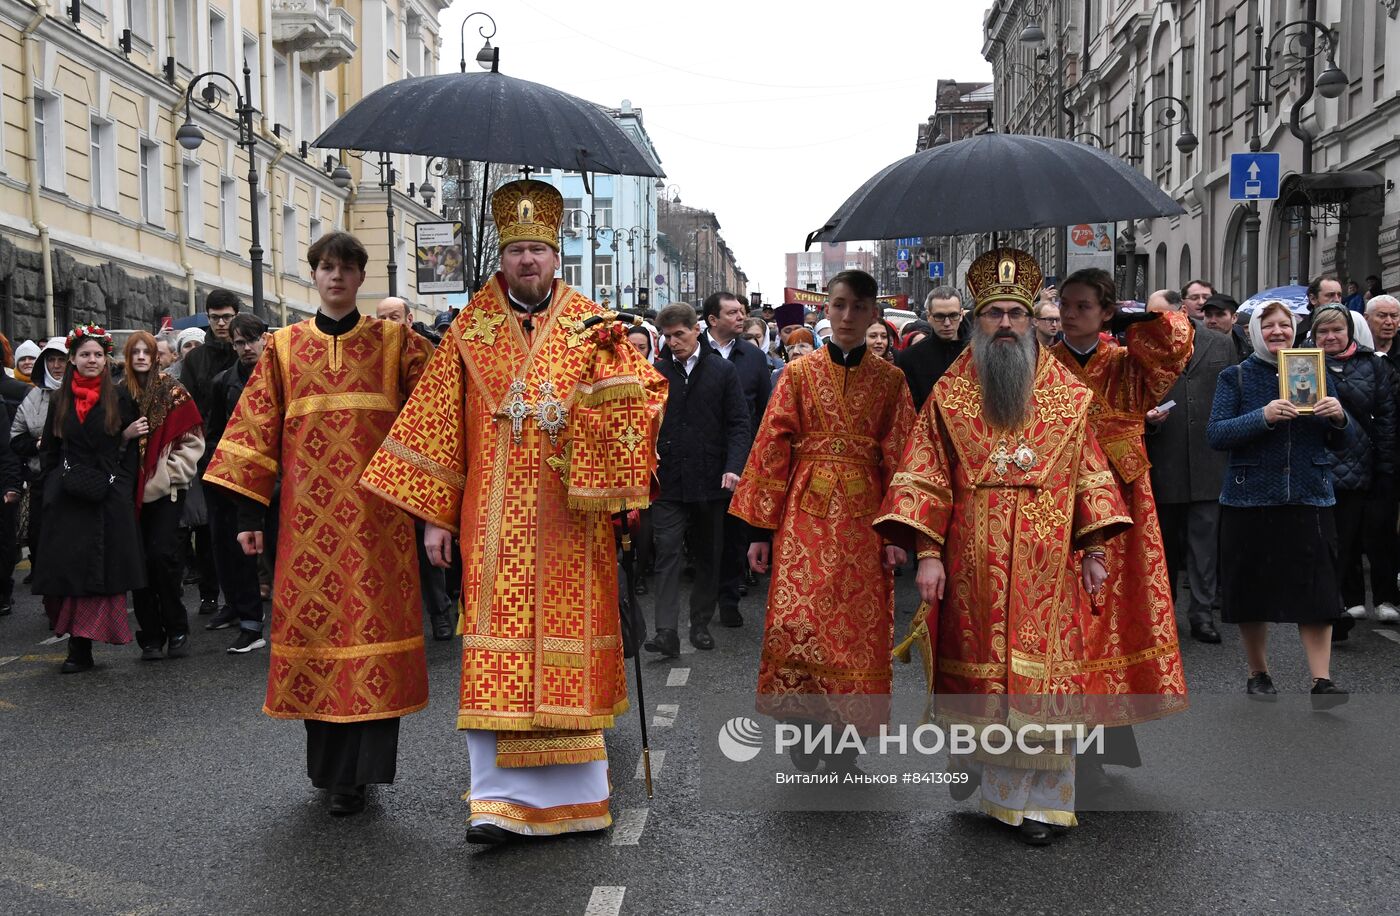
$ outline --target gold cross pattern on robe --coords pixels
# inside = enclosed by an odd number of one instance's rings
[[[547,464],[567,482],[568,473],[572,455],[572,439],[564,443],[562,450],[545,460]]]
[[[634,426],[629,425],[619,437],[618,441],[630,451],[635,450],[639,444],[643,441],[643,436],[638,432]]]
[[[477,310],[472,314],[469,325],[463,332],[463,339],[468,340],[480,339],[487,345],[493,344],[499,327],[506,320],[504,315],[492,315],[482,310]]]

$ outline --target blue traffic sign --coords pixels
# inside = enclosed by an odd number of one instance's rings
[[[918,237],[906,237],[897,239],[897,246],[902,248],[917,247],[922,244],[922,238]]]
[[[910,260],[909,248],[899,248],[897,251],[897,260],[902,261],[906,261]]]
[[[931,280],[939,280],[944,278],[944,262],[929,262],[929,276]]]
[[[1280,153],[1259,152],[1255,153],[1231,153],[1229,196],[1231,200],[1273,200],[1279,198],[1280,170]]]

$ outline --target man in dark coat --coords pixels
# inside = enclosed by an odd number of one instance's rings
[[[949,285],[933,288],[926,298],[925,305],[926,318],[933,328],[934,334],[898,354],[897,365],[906,374],[915,410],[920,411],[934,385],[963,350],[966,344],[964,313],[958,291]]]
[[[1236,352],[1236,362],[1243,362],[1254,350],[1246,329],[1237,323],[1238,303],[1231,296],[1216,293],[1208,297],[1203,307],[1204,316],[1202,320],[1205,327],[1230,337]]]
[[[1157,407],[1147,413],[1146,444],[1151,467],[1151,482],[1162,530],[1172,594],[1175,599],[1182,567],[1188,572],[1190,599],[1187,614],[1192,638],[1205,643],[1218,643],[1222,640],[1212,617],[1216,600],[1219,499],[1228,453],[1211,449],[1206,433],[1219,372],[1238,361],[1231,338],[1209,329],[1204,321],[1192,318],[1195,333],[1193,352],[1183,372],[1163,400],[1170,408]],[[1175,310],[1181,308],[1180,296],[1171,296],[1177,301],[1166,306]],[[1149,298],[1149,309],[1158,295]]]
[[[661,310],[656,325],[668,344],[668,353],[655,363],[669,384],[667,405],[658,440],[660,497],[651,506],[655,545],[656,635],[645,644],[646,650],[678,658],[679,579],[686,539],[695,557],[695,579],[690,600],[690,641],[697,649],[710,650],[715,644],[708,628],[718,597],[718,570],[728,501],[747,460],[752,434],[738,370],[703,341],[694,308],[677,302]]]
[[[747,313],[744,302],[735,294],[722,290],[709,296],[703,304],[703,317],[706,324],[705,344],[734,365],[749,412],[749,439],[745,447],[750,446],[770,397],[772,372],[765,354],[755,345],[743,339],[742,332]],[[750,526],[741,519],[728,514],[726,505],[724,517],[724,533],[720,559],[718,603],[721,624],[731,627],[742,626],[743,620],[738,604],[745,592],[744,588],[748,571],[747,550],[753,538]]]

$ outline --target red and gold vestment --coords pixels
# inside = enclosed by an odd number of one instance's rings
[[[836,364],[826,348],[789,364],[779,376],[729,511],[755,527],[775,530],[772,547],[773,568],[757,691],[760,711],[775,715],[802,705],[795,697],[818,695],[863,695],[889,697],[893,616],[892,574],[882,566],[882,540],[870,526],[901,456],[915,416],[904,374],[891,364],[867,354],[853,369]],[[872,708],[841,717],[867,729],[885,720]]]
[[[399,324],[363,317],[353,329],[338,337],[323,333],[311,319],[276,331],[254,369],[203,479],[267,506],[280,479],[279,524],[270,637],[270,666],[264,711],[273,717],[345,723],[399,717],[427,705],[427,680],[413,522],[394,507],[364,491],[357,482],[426,366],[432,348],[425,339]]]

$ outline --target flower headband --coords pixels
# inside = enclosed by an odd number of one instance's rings
[[[102,344],[106,353],[110,356],[114,350],[114,343],[110,334],[103,328],[96,324],[88,324],[75,327],[66,338],[66,345],[71,354],[77,341],[86,338],[95,340]]]

